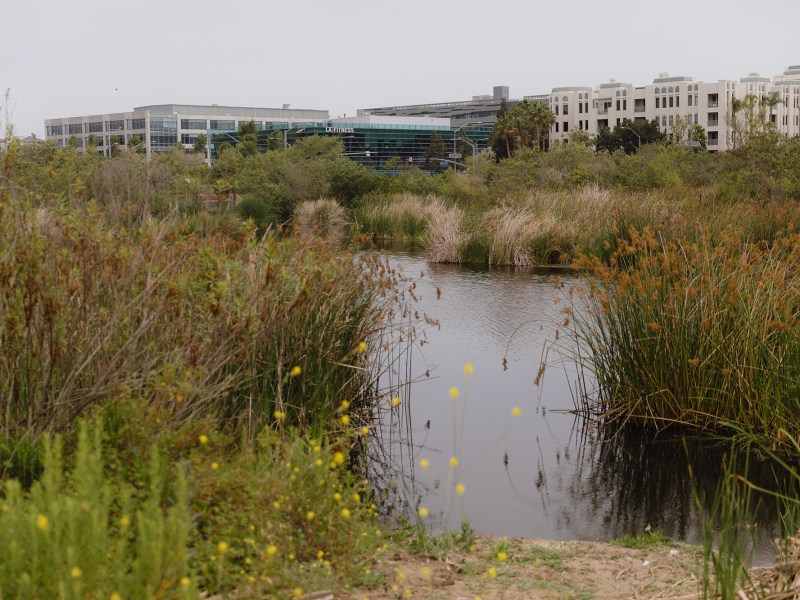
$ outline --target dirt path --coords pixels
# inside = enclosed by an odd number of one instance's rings
[[[702,574],[702,557],[700,548],[679,543],[648,549],[624,548],[601,543],[581,542],[565,542],[513,539],[503,541],[492,538],[478,538],[471,552],[451,550],[445,561],[398,551],[382,559],[378,566],[386,575],[386,584],[380,589],[353,593],[350,598],[377,600],[398,600],[402,598],[441,600],[534,599],[660,599],[697,598]],[[505,552],[505,561],[498,558],[498,552]]]

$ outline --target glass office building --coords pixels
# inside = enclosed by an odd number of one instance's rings
[[[290,146],[300,139],[310,136],[336,136],[341,140],[344,147],[343,155],[365,166],[378,170],[385,170],[388,163],[422,166],[430,163],[431,158],[439,159],[443,166],[454,164],[461,165],[469,163],[473,155],[486,148],[492,131],[491,127],[451,126],[449,119],[414,117],[364,116],[323,121],[272,124],[257,132],[257,146],[262,153],[270,148]],[[225,143],[235,146],[239,141],[236,131],[213,131],[209,132],[209,148],[212,162],[216,160],[219,149]],[[443,141],[443,156],[431,157],[428,151],[435,132]]]

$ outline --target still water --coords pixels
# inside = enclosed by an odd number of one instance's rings
[[[393,503],[396,511],[407,515],[421,506],[431,511],[427,521],[434,529],[456,529],[467,518],[477,533],[498,536],[607,541],[625,534],[641,534],[649,526],[677,540],[702,541],[702,517],[695,498],[712,498],[720,477],[724,448],[668,437],[645,440],[620,435],[608,440],[587,421],[573,414],[580,381],[591,389],[591,381],[581,375],[572,360],[575,343],[562,333],[564,291],[582,282],[579,276],[561,274],[564,290],[556,290],[551,274],[524,269],[489,269],[433,264],[412,253],[393,252],[387,256],[415,284],[416,310],[439,321],[424,328],[424,342],[415,346],[403,377],[417,382],[396,390],[403,404],[394,411],[386,456],[398,473]],[[762,563],[773,554],[769,542],[775,532],[775,514],[771,505],[763,510],[756,553]],[[548,366],[537,386],[537,374],[543,361]],[[457,483],[465,485],[463,496],[454,492]],[[468,377],[463,370],[468,362],[475,369]],[[696,476],[693,487],[688,468],[691,463]],[[451,399],[451,387],[458,387],[459,397]],[[431,464],[426,470],[419,466],[422,458]],[[459,460],[456,469],[449,464],[452,456]],[[515,406],[521,410],[518,417],[511,415]]]

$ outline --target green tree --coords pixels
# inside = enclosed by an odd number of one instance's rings
[[[86,140],[86,148],[83,156],[90,155],[96,155],[98,152],[98,137],[94,134],[89,134]]]
[[[597,133],[595,148],[597,152],[605,151],[612,152],[622,149],[627,155],[638,151],[639,147],[648,144],[662,141],[667,137],[660,129],[656,118],[651,121],[626,119],[612,129],[603,128]]]
[[[199,133],[197,137],[195,142],[193,146],[193,150],[196,154],[200,154],[206,157],[207,145],[207,135],[203,133]]]
[[[437,172],[441,172],[440,160],[446,155],[444,140],[438,132],[435,131],[431,133],[428,147],[425,154],[426,162],[426,168]]]
[[[693,124],[689,127],[688,136],[689,141],[700,142],[700,146],[704,151],[707,147],[707,141],[708,139],[706,130],[699,124]]]
[[[509,118],[514,129],[518,147],[527,147],[542,148],[542,142],[546,137],[550,127],[555,120],[555,116],[545,102],[531,102],[525,100],[515,105],[509,112]]]
[[[128,150],[135,153],[144,154],[145,150],[143,142],[140,136],[134,135],[129,138],[128,143]]]
[[[258,130],[254,120],[251,119],[249,122],[240,123],[238,131],[238,135],[239,141],[237,145],[237,149],[242,156],[252,156],[258,153],[257,140],[257,136]]]
[[[510,157],[512,152],[511,144],[507,135],[508,127],[507,117],[508,109],[506,100],[502,98],[500,107],[497,113],[495,123],[488,144],[494,151],[496,161]]]

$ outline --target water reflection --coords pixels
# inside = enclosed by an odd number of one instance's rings
[[[394,254],[390,259],[416,281],[417,311],[437,318],[439,326],[426,329],[422,346],[415,346],[412,356],[390,386],[403,395],[403,403],[384,420],[383,458],[389,469],[383,473],[388,503],[407,515],[422,505],[430,510],[433,526],[455,528],[467,518],[478,533],[558,539],[609,540],[624,534],[642,534],[649,525],[674,538],[696,542],[702,540],[702,520],[695,499],[710,503],[720,479],[726,447],[666,437],[647,440],[634,434],[604,435],[571,412],[581,374],[572,361],[571,339],[563,333],[563,293],[555,289],[551,275],[518,269],[490,270],[447,265],[430,265],[414,255]],[[759,518],[761,559],[772,554],[769,541],[775,533],[775,504],[766,502]],[[537,375],[543,360],[548,364],[544,378],[539,382]],[[580,283],[578,278],[562,275],[567,287]],[[467,377],[462,370],[466,363],[474,364],[474,372]],[[463,497],[453,492],[458,482],[467,488]],[[449,394],[450,387],[459,387],[459,397],[454,401]],[[689,474],[689,464],[695,470],[696,495]],[[401,381],[418,380],[407,392]],[[417,466],[424,457],[431,465],[426,470]],[[766,480],[770,475],[753,472],[753,478]],[[450,465],[451,456],[460,462],[455,470]],[[512,416],[514,406],[522,409],[519,417]]]

